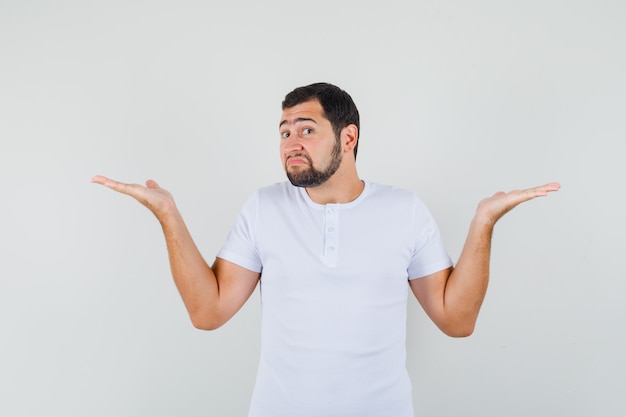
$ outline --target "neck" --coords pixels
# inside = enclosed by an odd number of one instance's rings
[[[360,195],[364,188],[364,182],[358,176],[356,169],[345,172],[341,170],[338,170],[329,180],[317,187],[305,188],[312,201],[319,204],[340,204],[350,202],[354,200]]]

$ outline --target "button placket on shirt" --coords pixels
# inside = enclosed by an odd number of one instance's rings
[[[331,206],[327,206],[325,210],[324,233],[324,245],[322,257],[325,264],[329,266],[336,266],[338,257],[338,236],[337,232],[338,226],[338,217],[339,213],[337,209]]]

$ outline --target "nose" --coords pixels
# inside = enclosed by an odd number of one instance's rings
[[[281,142],[281,148],[284,154],[288,155],[291,153],[303,150],[302,142],[301,138],[296,135],[292,135],[287,138],[283,138]]]

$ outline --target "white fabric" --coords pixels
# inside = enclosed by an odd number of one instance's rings
[[[224,246],[217,256],[254,271],[261,272],[262,322],[262,347],[257,380],[250,408],[250,417],[349,417],[412,417],[411,386],[406,369],[406,305],[409,288],[407,279],[422,277],[452,266],[440,238],[438,228],[426,207],[414,193],[368,182],[360,196],[350,203],[321,205],[314,203],[304,189],[285,182],[260,189],[245,204]]]

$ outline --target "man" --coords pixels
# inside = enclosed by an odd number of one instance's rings
[[[280,125],[280,155],[289,181],[262,188],[247,201],[214,264],[209,268],[196,248],[171,195],[150,179],[145,187],[96,176],[93,181],[133,197],[150,209],[160,221],[165,235],[173,277],[195,327],[213,330],[232,318],[260,282],[262,301],[262,347],[257,381],[250,408],[250,417],[365,417],[413,417],[410,384],[405,365],[406,304],[409,287],[432,321],[447,335],[458,337],[471,335],[487,288],[492,230],[497,220],[518,204],[559,189],[557,183],[506,193],[500,192],[480,202],[470,226],[465,246],[455,268],[449,259],[432,216],[414,193],[360,180],[355,165],[359,133],[359,114],[350,96],[334,85],[319,83],[295,89],[285,97]]]

